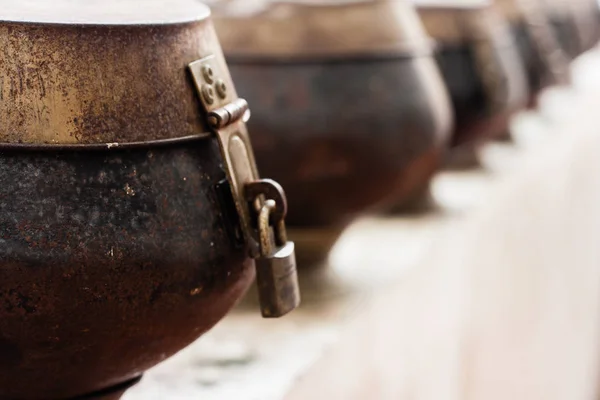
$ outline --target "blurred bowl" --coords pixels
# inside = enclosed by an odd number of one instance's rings
[[[577,26],[577,30],[580,43],[580,51],[585,52],[595,47],[600,39],[600,8],[597,0],[572,0],[571,6],[574,13]]]
[[[600,11],[595,0],[542,0],[545,6],[550,20],[559,41],[563,49],[572,60],[584,52],[595,46],[599,38]]]
[[[433,57],[431,40],[424,31],[413,6],[405,1],[276,1],[266,6],[240,9],[235,2],[225,2],[215,9],[215,22],[230,69],[239,91],[252,105],[251,131],[259,169],[285,185],[290,205],[288,223],[292,232],[325,230],[328,238],[335,237],[350,223],[363,213],[402,203],[424,189],[439,165],[451,130],[451,112],[447,93]],[[314,260],[316,254],[326,255],[333,240],[325,240],[320,251],[306,235],[298,234],[297,238],[307,245],[298,244],[298,257],[302,258],[304,247]]]
[[[568,65],[569,61],[567,56],[562,49],[546,13],[539,0],[496,0],[494,3],[508,22],[515,38],[518,50],[526,71],[529,91],[529,105],[534,108],[537,99],[542,90],[549,86],[557,84],[567,84],[569,76]]]
[[[436,59],[450,93],[454,112],[455,127],[452,144],[455,148],[468,149],[475,148],[489,139],[500,137],[508,132],[509,116],[526,105],[528,96],[527,83],[525,72],[518,48],[507,22],[489,2],[474,1],[467,3],[456,1],[435,2],[423,0],[414,0],[427,32],[437,41]]]

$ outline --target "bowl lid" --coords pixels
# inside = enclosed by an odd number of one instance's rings
[[[195,0],[174,0],[167,3],[159,0],[3,0],[0,9],[0,143],[51,144],[81,144],[145,142],[200,134],[207,131],[197,96],[188,75],[187,66],[191,62],[211,54],[222,60],[222,55],[212,26],[208,7]]]
[[[357,57],[422,55],[431,53],[432,42],[425,32],[413,6],[409,2],[402,0],[287,0],[264,1],[232,0],[217,2],[213,8],[215,24],[225,53],[229,61],[243,59],[251,60],[262,59],[293,60],[305,59],[320,60]]]
[[[510,21],[527,21],[527,14],[536,13],[543,13],[543,3],[539,0],[495,0],[494,3],[502,13],[502,15]]]
[[[492,0],[411,0],[413,4],[419,8],[449,9],[475,9],[492,5]]]
[[[199,3],[176,1],[166,7],[164,0],[125,1],[115,0],[62,0],[56,1],[22,0],[18,1],[4,0],[0,12],[0,22],[16,22],[50,24],[112,25],[153,25],[178,24],[206,19],[210,14],[208,7]]]
[[[505,45],[510,46],[514,44],[505,19],[491,1],[477,0],[460,1],[428,0],[413,0],[417,6],[418,12],[429,35],[441,46],[477,41],[504,41]]]
[[[580,2],[573,0],[540,0],[543,4],[545,8],[550,15],[563,16],[566,14],[571,14],[573,10],[573,6],[575,5],[575,7],[579,6]]]

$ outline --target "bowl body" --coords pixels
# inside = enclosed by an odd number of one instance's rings
[[[437,61],[450,95],[454,113],[455,129],[452,141],[452,146],[476,145],[492,138],[500,136],[507,132],[509,119],[512,114],[527,104],[528,88],[525,71],[517,46],[506,21],[492,7],[445,7],[420,7],[419,11],[429,32],[438,42]]]
[[[535,40],[532,36],[526,22],[522,20],[520,21],[513,21],[511,24],[511,29],[515,38],[519,54],[523,62],[525,68],[531,101],[528,103],[532,104],[537,95],[550,83],[549,72],[543,56],[536,45]]]
[[[577,0],[572,3],[575,22],[577,25],[577,30],[579,41],[579,49],[581,53],[589,50],[596,46],[600,38],[600,4],[595,0]]]
[[[367,210],[404,201],[416,190],[425,185],[437,168],[440,156],[444,150],[451,124],[447,95],[433,59],[428,56],[414,57],[344,60],[321,62],[289,63],[245,63],[229,58],[230,70],[240,94],[252,104],[252,117],[249,122],[258,165],[261,172],[272,176],[286,186],[290,205],[288,224],[298,227],[339,226],[346,224]]]
[[[222,7],[216,17],[216,25],[230,70],[239,92],[251,104],[252,114],[249,124],[260,171],[269,174],[286,186],[290,208],[287,223],[295,228],[308,228],[311,232],[324,227],[338,230],[363,213],[403,202],[425,187],[437,168],[447,143],[452,122],[448,95],[432,55],[432,43],[424,30],[413,5],[404,1],[373,1],[367,0],[312,2],[296,1],[278,1],[240,16],[237,8]]]
[[[568,13],[563,14],[561,13],[554,13],[549,17],[550,21],[559,43],[564,52],[568,55],[570,59],[576,58],[582,52],[581,47],[580,39],[578,36],[576,24],[572,16]]]
[[[29,0],[4,2],[0,18],[0,239],[0,399],[51,400],[85,396],[119,396],[108,388],[120,387],[192,342],[219,321],[244,293],[254,277],[253,262],[248,258],[249,244],[239,239],[239,219],[223,166],[224,162],[217,139],[211,134],[188,69],[190,63],[209,56],[229,88],[228,97],[235,95],[207,8],[194,0],[174,0],[167,10],[161,0],[149,0],[141,10],[137,2],[114,0],[87,2]]]
[[[477,43],[471,44],[441,46],[437,55],[438,64],[448,88],[453,106],[455,125],[455,130],[451,146],[460,146],[466,144],[478,144],[502,135],[507,132],[510,116],[525,105],[527,101],[527,92],[524,72],[518,60],[515,47],[495,48],[492,59],[486,60],[488,66],[482,66],[474,54]],[[487,86],[485,73],[483,69],[492,66],[493,84],[498,86],[491,87]]]
[[[126,151],[1,151],[0,225],[1,229],[0,302],[0,398],[21,399],[49,399],[68,398],[109,387],[131,379],[186,346],[215,324],[243,294],[253,279],[254,271],[242,244],[236,245],[231,232],[235,210],[217,188],[225,178],[217,145],[212,139],[196,143]]]
[[[554,29],[556,36],[564,51],[568,54],[571,59],[575,58],[596,45],[599,39],[600,13],[598,3],[594,0],[543,0],[546,7],[546,11]]]
[[[494,5],[500,14],[507,20],[519,54],[525,68],[529,91],[529,107],[535,107],[539,93],[546,87],[555,84],[566,84],[568,80],[568,68],[569,60],[558,41],[556,35],[548,17],[543,1],[539,0],[495,0]]]

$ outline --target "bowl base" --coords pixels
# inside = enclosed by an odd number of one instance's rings
[[[300,307],[304,309],[311,308],[320,308],[326,305],[335,304],[340,301],[344,301],[357,295],[370,291],[370,287],[365,287],[355,280],[339,272],[328,263],[324,262],[318,266],[313,264],[310,268],[299,268],[298,273],[299,284],[301,295],[301,303]],[[255,310],[259,307],[259,303],[258,292],[254,284],[249,290],[243,300],[239,303],[237,308],[242,311]]]
[[[389,210],[388,215],[399,216],[416,216],[439,211],[439,206],[432,194],[430,184],[417,194],[414,195],[411,199],[399,206],[397,206]]]
[[[343,298],[355,294],[358,290],[356,282],[351,282],[329,264],[329,253],[345,228],[302,228],[294,227],[288,229],[288,238],[296,243],[297,269],[303,307],[321,304]],[[258,306],[258,295],[255,285],[252,285],[247,294],[239,305],[239,308],[244,309]]]
[[[97,392],[82,396],[70,399],[71,400],[119,400],[128,389],[139,383],[142,377],[140,376],[136,378],[121,384],[115,386],[111,388],[105,389]]]
[[[444,161],[443,169],[450,171],[458,171],[470,169],[476,169],[482,167],[482,164],[478,154],[478,146],[472,145],[462,145],[452,149],[448,152]]]
[[[512,138],[511,134],[509,130],[507,130],[497,136],[496,140],[503,143],[508,143],[512,142]]]
[[[289,239],[295,242],[296,248],[296,257],[298,269],[318,269],[327,264],[330,251],[345,229],[345,226],[337,228],[308,228],[288,227],[287,231]]]

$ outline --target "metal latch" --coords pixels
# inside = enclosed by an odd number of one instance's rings
[[[189,67],[197,92],[207,116],[208,125],[217,137],[225,164],[226,172],[239,218],[243,237],[248,246],[250,256],[257,261],[257,280],[263,317],[272,318],[283,316],[298,306],[300,302],[294,247],[293,242],[288,242],[285,232],[285,218],[287,211],[287,201],[283,189],[275,181],[259,178],[254,155],[245,123],[250,115],[247,102],[237,96],[226,66],[224,60],[212,55],[190,63]]]

